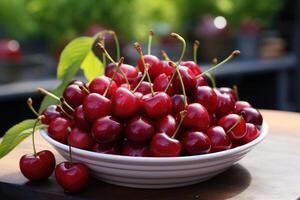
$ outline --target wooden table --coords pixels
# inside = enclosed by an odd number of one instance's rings
[[[38,183],[31,183],[26,180],[19,171],[18,162],[22,154],[32,152],[30,138],[28,138],[7,156],[0,160],[0,199],[96,199],[104,200],[109,199],[148,199],[162,199],[166,200],[171,199],[185,200],[192,199],[210,199],[214,200],[223,199],[262,199],[266,200],[271,199],[300,199],[300,114],[296,113],[265,110],[261,110],[264,118],[268,123],[270,127],[270,132],[266,139],[236,165],[225,172],[208,181],[196,185],[173,189],[150,190],[148,189],[134,189],[107,184],[94,179],[91,180],[88,187],[83,192],[73,195],[66,195],[56,183],[53,176],[48,180]],[[38,149],[49,149],[54,151],[37,133],[37,141]],[[56,153],[57,159],[59,163],[63,158]]]

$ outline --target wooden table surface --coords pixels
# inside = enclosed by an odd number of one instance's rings
[[[99,199],[103,200],[110,199],[129,199],[133,200],[138,199],[162,199],[166,200],[171,199],[185,200],[192,199],[208,199],[212,200],[225,199],[241,199],[246,200],[255,199],[261,199],[265,200],[272,199],[300,199],[300,113],[285,112],[266,110],[261,111],[270,128],[269,134],[266,139],[237,164],[225,172],[206,182],[190,186],[172,189],[161,189],[157,190],[143,189],[135,189],[111,185],[94,179],[91,180],[87,188],[80,193],[71,195],[64,194],[63,190],[56,184],[53,174],[48,181],[36,183],[30,183],[23,177],[19,170],[18,163],[21,155],[32,152],[31,141],[29,137],[8,155],[0,160],[0,199],[70,199]],[[57,162],[62,161],[62,157],[57,154],[37,133],[37,150],[49,149],[56,153]]]

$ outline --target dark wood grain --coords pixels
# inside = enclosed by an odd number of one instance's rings
[[[81,193],[70,195],[64,193],[60,187],[56,184],[53,176],[47,181],[36,183],[30,183],[23,177],[19,171],[18,164],[19,159],[22,154],[31,152],[31,143],[30,138],[27,139],[8,155],[0,160],[0,199],[88,199],[100,199],[104,200],[115,199],[158,199],[165,199],[163,200],[176,199],[184,200],[193,199],[211,199],[215,200],[228,199],[294,199],[300,198],[300,114],[296,113],[274,111],[262,110],[264,118],[268,123],[270,127],[270,132],[266,139],[237,164],[225,172],[206,182],[190,186],[172,189],[161,189],[157,190],[143,189],[136,189],[110,185],[94,179],[91,180],[87,188]],[[37,133],[37,139],[38,149],[52,149]],[[62,161],[62,158],[56,153],[58,162]]]

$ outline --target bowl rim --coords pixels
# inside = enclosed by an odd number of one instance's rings
[[[213,153],[197,155],[188,156],[170,157],[136,157],[120,155],[108,154],[100,153],[87,150],[80,149],[72,146],[72,153],[80,155],[85,156],[114,161],[141,162],[175,162],[194,161],[198,161],[208,159],[213,159],[225,156],[234,154],[246,150],[255,145],[259,143],[267,136],[269,129],[268,124],[264,121],[261,127],[260,131],[260,135],[254,140],[246,144],[236,147],[235,148]],[[69,146],[59,142],[51,138],[48,133],[45,129],[41,129],[40,132],[41,136],[49,143],[55,147],[62,149],[65,151],[69,151]]]

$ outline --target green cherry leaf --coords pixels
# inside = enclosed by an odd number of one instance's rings
[[[103,74],[104,72],[104,68],[103,64],[98,57],[96,57],[92,50],[91,50],[86,57],[81,65],[81,69],[83,70],[84,74],[88,81],[90,81],[94,79],[96,77]]]

